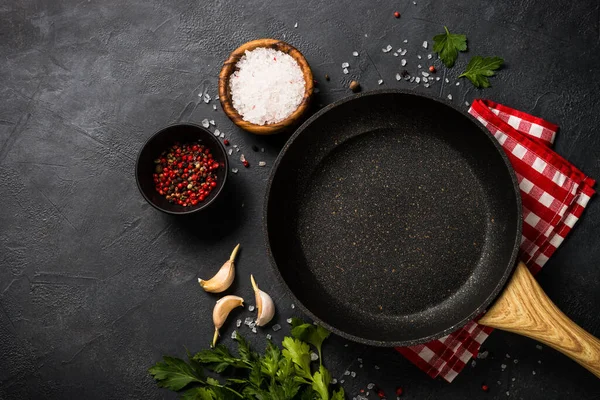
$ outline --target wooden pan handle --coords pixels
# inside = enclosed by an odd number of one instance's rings
[[[541,342],[563,353],[593,373],[600,378],[600,341],[580,327],[559,310],[556,306],[547,296],[523,263],[519,263],[510,281],[504,291],[487,312],[478,322],[482,324],[532,338]]]

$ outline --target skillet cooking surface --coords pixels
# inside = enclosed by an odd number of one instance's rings
[[[383,345],[408,345],[441,336],[461,326],[482,311],[500,291],[513,268],[520,237],[520,202],[513,173],[496,141],[471,118],[440,102],[424,97],[396,91],[379,91],[357,96],[333,105],[313,117],[299,128],[280,155],[271,178],[266,201],[266,226],[270,252],[279,276],[306,312],[339,334],[364,343]]]

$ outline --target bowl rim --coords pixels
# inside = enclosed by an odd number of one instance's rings
[[[164,126],[153,133],[144,143],[141,147],[136,158],[135,171],[135,177],[137,186],[144,199],[152,206],[156,209],[165,213],[173,215],[188,215],[205,209],[212,204],[219,196],[227,181],[229,166],[229,162],[227,152],[221,141],[216,138],[212,132],[200,125],[188,122],[178,122]],[[184,211],[176,211],[168,210],[157,205],[152,201],[151,201],[142,188],[139,177],[140,173],[139,169],[141,156],[143,152],[147,147],[151,141],[164,131],[176,127],[182,127],[185,126],[189,126],[198,129],[208,135],[217,145],[224,156],[224,164],[225,172],[223,180],[217,186],[215,195],[208,201],[193,207],[192,209]]]
[[[312,71],[304,55],[296,48],[287,42],[280,40],[268,38],[262,38],[246,42],[232,51],[227,59],[224,63],[219,74],[219,99],[225,113],[236,125],[245,130],[258,135],[270,135],[281,131],[287,128],[301,117],[307,111],[314,89],[314,84]],[[235,66],[239,60],[247,50],[253,50],[260,47],[266,47],[275,48],[291,56],[299,65],[305,81],[305,89],[302,101],[295,111],[290,114],[287,118],[277,123],[273,124],[258,125],[244,120],[237,110],[233,107],[229,87],[229,83],[230,77],[235,70]]]

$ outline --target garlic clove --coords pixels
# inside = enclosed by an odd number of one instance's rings
[[[213,321],[215,328],[215,333],[214,333],[212,346],[214,347],[218,338],[219,334],[219,330],[225,322],[230,312],[235,308],[243,305],[244,299],[238,296],[231,295],[227,295],[218,300],[215,305],[213,311]]]
[[[238,244],[234,249],[230,257],[219,270],[211,279],[207,280],[198,279],[199,284],[206,292],[215,293],[220,293],[228,289],[231,285],[235,277],[235,261],[240,245]]]
[[[271,297],[265,292],[259,289],[257,285],[253,276],[251,274],[251,282],[255,293],[255,297],[257,312],[258,313],[256,321],[256,326],[263,326],[269,323],[272,319],[274,315],[275,311],[275,306],[273,301]]]

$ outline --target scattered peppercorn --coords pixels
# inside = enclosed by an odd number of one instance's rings
[[[355,81],[351,81],[349,88],[354,92],[359,92],[361,89],[359,82]]]
[[[228,146],[230,143],[228,139],[224,139],[223,141],[224,145]]]
[[[386,397],[385,394],[385,392],[384,391],[380,389],[380,390],[377,391],[377,393],[378,397],[382,399]]]
[[[250,164],[249,163],[247,160],[245,160],[241,163],[243,163],[244,167],[248,168]]]
[[[326,81],[330,81],[330,78],[328,74],[325,74],[325,77]]]
[[[401,387],[397,387],[396,390],[396,396],[401,396],[403,393],[403,389]]]
[[[259,150],[259,149],[256,145],[252,145],[251,147],[253,151],[258,152]]]
[[[486,385],[484,383],[481,387],[484,392],[487,392],[489,389],[490,388]]]
[[[397,10],[395,13],[394,11],[394,17],[396,18],[400,18],[400,14]]]
[[[165,151],[153,162],[157,164],[153,177],[156,191],[170,202],[186,207],[196,205],[204,200],[217,185],[217,179],[216,170],[221,166],[214,159],[209,149],[202,144],[194,143],[181,145],[176,143]]]
[[[429,67],[429,71],[432,73],[435,73],[436,71],[435,65],[434,67],[433,65]]]
[[[401,76],[404,78],[405,78],[410,75],[408,71],[405,69],[401,72]]]

